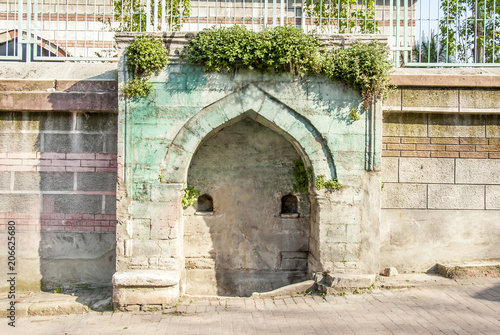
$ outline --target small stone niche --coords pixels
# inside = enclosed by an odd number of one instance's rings
[[[291,194],[286,194],[288,195],[283,196],[281,200],[281,212],[280,216],[284,218],[295,218],[299,217],[298,206],[298,199],[295,195]]]
[[[213,199],[210,195],[206,194],[202,194],[204,195],[199,196],[197,200],[197,206],[196,215],[213,215],[214,211],[213,210]]]

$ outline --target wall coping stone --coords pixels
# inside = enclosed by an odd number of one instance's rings
[[[485,88],[495,88],[500,87],[500,68],[449,68],[445,69],[439,68],[397,68],[391,76],[392,82],[399,87],[433,87],[452,88],[462,87]]]

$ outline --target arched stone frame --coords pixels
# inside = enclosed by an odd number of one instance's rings
[[[239,91],[231,94],[216,102],[204,108],[190,119],[186,123],[177,134],[167,150],[163,164],[161,174],[172,183],[183,183],[186,179],[191,159],[199,146],[207,136],[221,128],[226,127],[239,121],[245,117],[249,117],[283,136],[293,144],[306,165],[311,167],[314,176],[323,174],[329,178],[337,178],[334,162],[326,143],[319,131],[304,117],[251,83]]]
[[[325,140],[318,130],[304,117],[289,107],[252,84],[249,84],[239,91],[231,94],[216,102],[204,108],[185,123],[185,125],[181,128],[168,148],[164,159],[161,173],[169,183],[180,185],[187,181],[187,176],[191,160],[201,143],[222,128],[236,123],[244,118],[248,117],[280,134],[294,146],[306,166],[312,168],[313,178],[322,174],[332,179],[337,177],[333,159]],[[312,245],[309,273],[318,271],[322,268],[318,261],[320,257],[317,243],[312,241],[319,241],[319,216],[312,212],[318,207],[316,195],[311,188],[310,192],[311,208],[311,240]],[[181,219],[177,236],[183,236],[184,227]],[[185,289],[181,282],[181,293]],[[180,246],[184,245],[181,237]]]

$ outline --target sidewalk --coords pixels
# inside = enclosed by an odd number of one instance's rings
[[[16,321],[16,328],[8,327],[6,318],[0,325],[0,334],[193,334],[402,334],[500,334],[500,278],[479,278],[463,280],[452,280],[436,276],[420,275],[401,275],[393,278],[384,278],[384,282],[379,281],[376,289],[363,291],[359,294],[350,294],[324,297],[317,295],[297,295],[292,297],[258,298],[203,299],[185,298],[174,308],[162,311],[129,313],[113,312],[90,312],[78,315],[18,317]],[[76,298],[73,299],[82,301],[83,294]],[[392,287],[388,289],[381,286]]]

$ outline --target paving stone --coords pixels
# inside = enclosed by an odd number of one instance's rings
[[[225,302],[221,301],[222,305],[203,300],[159,312],[142,312],[132,306],[125,307],[136,312],[92,312],[82,315],[35,316],[19,317],[16,321],[16,333],[33,335],[46,334],[214,334],[333,334],[498,334],[500,327],[500,278],[484,278],[471,281],[447,281],[436,286],[425,286],[398,290],[378,289],[362,295],[348,295],[344,297],[327,296],[326,301],[320,296],[300,296],[277,299],[234,299],[226,301],[232,309],[224,309]],[[101,290],[73,292],[79,297],[101,297],[108,293],[109,289],[104,294]],[[0,334],[10,334],[13,330],[3,321],[0,325]],[[34,295],[32,300],[47,300],[46,296]],[[65,294],[57,294],[53,296],[67,298],[72,296]],[[197,314],[198,309],[204,309],[203,315]],[[261,304],[266,306],[265,310],[258,309]],[[273,311],[269,311],[269,306],[274,306]],[[296,306],[290,309],[287,305]]]

